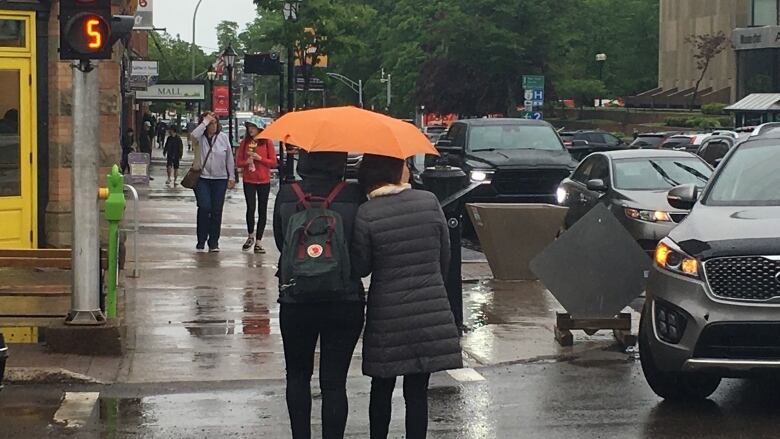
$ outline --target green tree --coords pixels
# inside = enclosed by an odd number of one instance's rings
[[[580,79],[562,81],[559,86],[558,90],[561,96],[567,98],[573,98],[580,107],[593,105],[595,99],[604,95],[606,91],[604,84],[600,80]]]
[[[217,34],[217,38],[220,50],[224,50],[230,43],[237,52],[243,52],[242,42],[239,36],[238,31],[239,27],[238,23],[231,21],[221,21],[217,26],[216,30]]]
[[[696,68],[700,71],[700,75],[694,86],[694,91],[691,98],[690,108],[694,108],[700,87],[700,86],[713,59],[725,50],[728,46],[728,37],[721,31],[716,34],[704,34],[698,35],[694,34],[686,37],[685,42],[693,46],[694,50],[693,58],[696,63]]]

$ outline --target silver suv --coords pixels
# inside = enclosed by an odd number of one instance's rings
[[[702,193],[693,185],[677,187],[669,192],[668,199],[673,207],[684,210],[692,207],[690,215],[659,244],[647,289],[647,299],[643,310],[639,336],[641,363],[647,381],[656,394],[664,398],[675,400],[708,398],[717,388],[722,378],[748,376],[767,371],[780,372],[780,168],[780,138],[753,137],[731,150]]]

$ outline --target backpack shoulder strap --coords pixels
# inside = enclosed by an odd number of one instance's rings
[[[306,209],[310,209],[311,205],[307,199],[305,194],[302,189],[298,183],[291,183],[291,187],[297,198],[299,203]]]
[[[347,181],[341,181],[331,192],[325,200],[322,206],[327,209],[330,205],[341,192],[347,185]]]

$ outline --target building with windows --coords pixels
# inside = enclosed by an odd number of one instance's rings
[[[72,63],[59,61],[59,2],[55,0],[0,0],[0,111],[0,248],[69,247],[72,233],[71,170],[73,135]],[[123,89],[128,53],[146,53],[146,34],[136,33],[131,40],[130,47],[136,46],[137,50],[129,50],[120,43],[115,46],[114,59],[100,62],[99,69],[100,94],[100,163],[102,176],[107,174],[111,165],[118,162],[121,156],[120,135],[125,126],[134,126],[138,111],[143,111]],[[112,0],[113,14],[133,15],[137,6],[137,0]]]
[[[695,84],[700,75],[693,57],[695,48],[685,40],[692,35],[715,34],[723,32],[731,42],[724,52],[714,58],[702,82],[696,105],[711,103],[732,103],[752,93],[766,93],[780,91],[780,0],[660,0],[659,78],[658,87],[628,99],[629,105],[663,107],[684,107],[689,104]]]

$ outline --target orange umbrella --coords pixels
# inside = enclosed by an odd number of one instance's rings
[[[381,114],[354,107],[333,107],[288,113],[272,123],[262,133],[262,137],[297,146],[309,152],[348,152],[374,154],[404,159],[419,154],[439,154],[428,139],[415,125]]]

